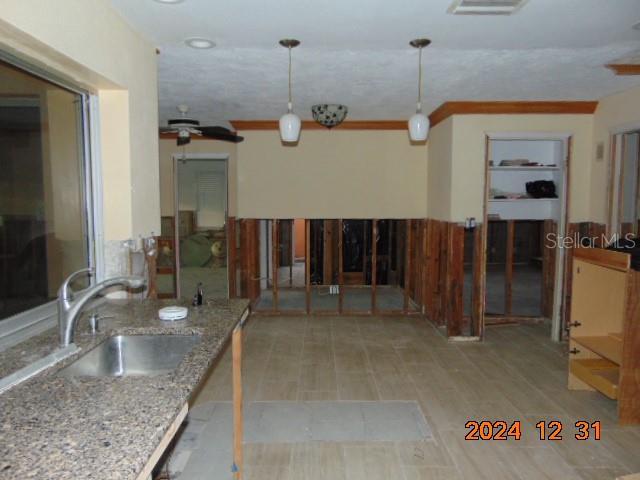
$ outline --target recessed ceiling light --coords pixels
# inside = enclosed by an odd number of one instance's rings
[[[215,42],[205,38],[196,37],[185,40],[185,43],[189,46],[196,49],[209,49],[215,46]]]
[[[181,3],[185,0],[155,0],[156,2],[164,4],[176,4]]]

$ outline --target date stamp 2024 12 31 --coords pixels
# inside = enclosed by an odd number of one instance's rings
[[[510,439],[519,440],[522,438],[522,423],[518,420],[510,422],[500,420],[496,421],[483,420],[479,421],[471,420],[466,422],[465,427],[469,430],[465,436],[465,440],[473,441],[482,440],[490,440],[505,441]],[[573,435],[575,439],[585,441],[590,439],[597,440],[601,440],[601,421],[590,422],[585,420],[577,420],[573,426]],[[538,421],[535,426],[538,432],[540,440],[559,441],[563,439],[563,432],[564,426],[562,422],[555,420],[550,421]]]

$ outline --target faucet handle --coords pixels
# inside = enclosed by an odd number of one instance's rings
[[[94,268],[85,268],[72,273],[65,279],[61,286],[59,290],[59,296],[64,299],[69,300],[71,297],[70,283],[83,274],[94,275],[95,271]]]
[[[97,334],[100,330],[100,321],[103,320],[114,318],[114,315],[98,315],[96,312],[89,317],[89,323],[91,334],[93,335]]]

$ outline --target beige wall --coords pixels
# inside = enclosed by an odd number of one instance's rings
[[[155,49],[129,26],[112,8],[108,0],[0,0],[0,49],[10,52],[82,86],[99,95],[101,121],[100,130],[102,151],[105,223],[104,228],[106,240],[120,240],[159,231],[159,217],[157,117],[157,74]]]
[[[430,193],[429,202],[431,215],[439,219],[446,214],[446,208],[440,210],[435,205],[439,202],[446,206],[449,201],[450,207],[448,218],[441,219],[460,222],[469,217],[482,218],[483,212],[484,189],[485,133],[530,132],[559,134],[564,133],[573,135],[570,180],[570,198],[569,219],[573,222],[589,220],[591,216],[591,191],[590,184],[593,126],[593,115],[455,115],[452,119],[452,138],[450,155],[445,145],[449,127],[445,125],[441,133],[438,125],[433,130],[438,133],[430,141],[445,142],[440,146],[432,145],[431,151],[439,150],[444,158],[451,155],[451,187],[447,193],[432,176],[438,168],[446,168],[438,165],[438,161],[430,156],[430,188],[442,188],[439,193]],[[442,198],[437,202],[436,195]]]
[[[229,155],[228,172],[228,216],[236,216],[237,212],[237,187],[236,183],[237,173],[237,147],[234,143],[210,140],[193,140],[190,144],[186,146],[184,152],[187,154],[200,154]],[[176,145],[176,140],[160,140],[160,184],[161,216],[172,216],[174,213],[174,201],[173,154],[183,154],[183,148]]]
[[[424,218],[427,213],[427,145],[411,145],[406,131],[347,131],[303,130],[299,144],[295,146],[282,146],[277,131],[250,131],[240,132],[246,140],[238,145],[238,216],[248,218]]]
[[[452,156],[453,138],[453,118],[450,117],[432,128],[429,134],[428,145],[428,154],[429,158],[428,167],[428,181],[427,186],[428,208],[428,217],[433,219],[442,220],[448,220],[451,215],[452,170],[453,160]]]
[[[592,203],[592,212],[593,220],[602,223],[606,223],[608,219],[608,167],[611,157],[610,137],[612,133],[630,130],[640,130],[640,86],[627,91],[606,97],[600,100],[598,107],[595,113],[594,120],[593,153],[591,164],[592,172],[591,181]],[[595,153],[598,143],[602,143],[604,147],[604,159],[600,160],[596,159]]]

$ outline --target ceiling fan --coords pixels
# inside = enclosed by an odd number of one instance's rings
[[[168,120],[168,127],[160,127],[160,133],[173,133],[177,134],[177,145],[182,146],[190,143],[192,134],[205,137],[212,139],[237,143],[241,142],[245,139],[234,132],[226,128],[218,126],[200,126],[200,122],[187,116],[189,109],[187,105],[179,105],[177,108],[181,115],[180,118]]]

